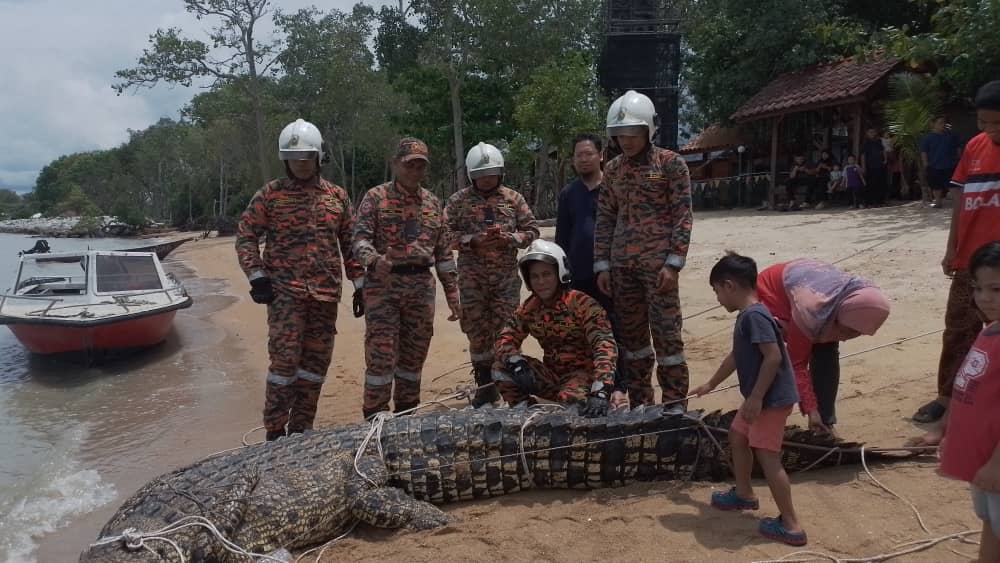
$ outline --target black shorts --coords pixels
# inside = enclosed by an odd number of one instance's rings
[[[926,174],[929,187],[933,190],[947,190],[952,186],[951,179],[955,169],[937,169],[929,167],[926,170]]]

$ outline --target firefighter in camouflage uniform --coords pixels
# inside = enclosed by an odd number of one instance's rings
[[[664,402],[672,402],[671,411],[684,410],[682,400],[687,394],[689,378],[681,332],[682,321],[678,289],[678,275],[685,264],[692,227],[691,192],[689,172],[685,161],[675,153],[651,144],[656,132],[654,104],[647,96],[629,90],[612,104],[607,117],[607,135],[615,138],[623,153],[609,162],[605,170],[605,189],[600,192],[595,230],[594,267],[599,289],[612,297],[613,305],[619,316],[619,351],[622,355],[631,406],[653,403],[651,376],[654,359]]]
[[[250,294],[254,302],[268,305],[268,346],[270,365],[267,377],[263,417],[267,441],[286,434],[312,429],[320,393],[332,356],[341,288],[343,263],[349,278],[360,284],[363,272],[351,255],[354,221],[351,203],[345,190],[320,177],[321,134],[313,124],[300,119],[285,127],[278,138],[279,158],[285,162],[287,177],[270,181],[254,195],[239,222],[236,244],[238,260],[251,285]],[[265,244],[262,258],[258,244],[263,240]]]
[[[421,375],[433,332],[436,287],[430,270],[434,268],[444,288],[453,321],[461,317],[456,267],[440,201],[435,195],[422,187],[429,161],[427,146],[419,139],[403,138],[393,160],[394,181],[369,189],[359,207],[354,242],[355,256],[366,268],[362,309],[366,317],[365,351],[366,365],[363,406],[363,415],[366,419],[378,412],[388,410],[391,398],[396,412],[407,411],[419,404]]]
[[[480,143],[467,153],[466,167],[472,186],[463,189],[451,196],[445,209],[445,217],[454,243],[458,248],[458,270],[462,311],[461,328],[469,339],[469,350],[476,384],[480,387],[472,404],[477,407],[498,400],[495,387],[482,387],[491,382],[494,346],[500,331],[511,318],[519,303],[521,285],[516,266],[517,252],[538,238],[539,232],[532,212],[521,194],[503,185],[504,161],[502,153],[493,145]]]
[[[585,416],[603,416],[607,413],[616,378],[617,348],[606,312],[598,302],[586,294],[569,288],[570,278],[569,264],[564,252],[556,243],[536,239],[518,262],[520,272],[532,294],[516,311],[513,319],[501,332],[496,344],[496,353],[492,376],[505,401],[512,405],[530,399],[530,395],[562,403],[581,403]],[[541,361],[521,354],[520,346],[529,334],[539,342],[544,354]]]

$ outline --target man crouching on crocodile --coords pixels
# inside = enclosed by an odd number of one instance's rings
[[[616,374],[617,348],[606,313],[598,302],[586,294],[569,288],[570,272],[566,255],[558,245],[548,241],[535,240],[517,262],[524,281],[532,294],[518,309],[509,324],[501,331],[496,344],[493,379],[503,399],[512,405],[526,401],[535,402],[531,395],[565,404],[585,402],[582,413],[590,418],[607,415],[612,394],[616,391]],[[539,341],[544,353],[542,361],[521,354],[520,345],[529,334]]]

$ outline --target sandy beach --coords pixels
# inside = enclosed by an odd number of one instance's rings
[[[717,512],[707,504],[712,490],[729,484],[653,483],[592,492],[541,491],[446,506],[462,522],[432,533],[398,533],[362,528],[327,551],[324,561],[463,561],[472,560],[597,561],[748,561],[777,559],[796,550],[758,537],[755,515]],[[709,269],[727,248],[755,257],[760,267],[800,256],[838,262],[842,268],[877,281],[891,299],[893,312],[879,334],[844,343],[840,350],[847,355],[941,328],[948,284],[939,267],[951,213],[913,205],[856,211],[840,209],[781,214],[741,211],[697,213],[690,255],[680,283],[686,321],[684,329],[692,386],[708,379],[729,349],[733,316],[718,308],[707,279]],[[793,493],[799,515],[810,536],[809,550],[850,558],[887,553],[903,543],[978,528],[965,485],[938,477],[935,464],[927,459],[872,467],[878,480],[917,506],[932,535],[923,531],[906,503],[877,488],[858,466],[793,475]],[[880,446],[897,446],[922,431],[907,417],[935,393],[940,333],[843,359],[838,429],[845,438]],[[265,308],[249,301],[246,282],[236,263],[232,238],[212,238],[186,244],[176,253],[201,277],[228,281],[224,290],[238,299],[209,318],[228,333],[220,347],[238,361],[261,405],[267,364]],[[359,420],[364,367],[362,320],[352,317],[349,298],[340,307],[336,348],[320,407],[318,427]],[[440,376],[468,361],[467,342],[457,324],[446,321],[447,309],[439,289],[435,334],[423,378],[424,399],[471,379],[466,368]],[[949,541],[900,561],[967,561],[977,547]],[[740,404],[736,389],[691,402],[691,408],[732,409]],[[757,483],[762,515],[777,515],[763,481]],[[805,420],[796,414],[790,422],[798,424]]]

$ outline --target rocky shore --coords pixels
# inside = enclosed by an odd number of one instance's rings
[[[65,237],[99,237],[110,236],[115,237],[132,236],[139,233],[139,229],[135,226],[124,223],[111,216],[99,217],[36,217],[25,219],[13,219],[0,221],[0,232],[5,233],[22,234],[44,236],[56,238]]]

